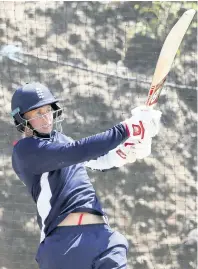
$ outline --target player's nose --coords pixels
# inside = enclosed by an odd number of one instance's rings
[[[53,120],[53,118],[51,114],[52,113],[47,113],[42,116],[43,120],[49,124],[51,124]]]

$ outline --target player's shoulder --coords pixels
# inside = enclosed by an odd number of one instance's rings
[[[31,151],[36,149],[39,145],[41,143],[40,139],[33,137],[25,137],[27,138],[23,138],[16,142],[13,148],[13,153],[15,152],[19,154],[22,153],[26,153],[31,152]]]
[[[35,137],[29,137],[23,138],[13,144],[15,144],[12,152],[15,152],[19,154],[31,153],[35,153],[36,150],[50,143],[54,143],[52,142],[59,143],[70,143],[74,141],[71,137],[69,137],[62,133],[58,132],[53,132],[53,133],[52,137],[48,139]]]

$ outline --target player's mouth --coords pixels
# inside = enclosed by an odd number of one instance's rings
[[[44,131],[47,132],[51,131],[53,126],[52,122],[51,124],[47,124],[40,127],[40,132]]]
[[[49,124],[42,126],[42,128],[48,128],[52,126],[52,124]]]

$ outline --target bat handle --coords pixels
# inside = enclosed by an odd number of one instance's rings
[[[152,108],[157,104],[159,97],[161,93],[161,91],[166,80],[166,77],[164,78],[156,85],[151,85],[151,88],[149,90],[148,97],[146,103],[146,105],[152,107]]]

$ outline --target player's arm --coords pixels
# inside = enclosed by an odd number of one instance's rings
[[[14,148],[14,154],[16,154],[19,161],[24,169],[30,169],[31,167],[33,173],[38,174],[55,170],[72,165],[92,160],[106,154],[124,141],[130,136],[131,138],[143,140],[142,132],[151,136],[150,134],[155,128],[153,121],[153,117],[149,111],[144,112],[146,113],[140,113],[140,115],[134,116],[127,120],[102,133],[87,137],[80,140],[69,143],[61,143],[51,142],[43,140],[31,138],[22,139]],[[137,132],[136,128],[140,121],[142,129]],[[146,118],[144,114],[148,115]]]
[[[105,154],[109,151],[116,147],[128,137],[127,133],[126,128],[123,124],[118,124],[112,128],[102,133],[87,137],[77,141],[72,141],[68,143],[51,142],[39,139],[30,138],[26,138],[19,141],[14,148],[13,154],[15,154],[21,165],[24,169],[30,169],[35,174],[39,174],[59,169],[73,165],[78,163],[82,163],[98,157]]]

